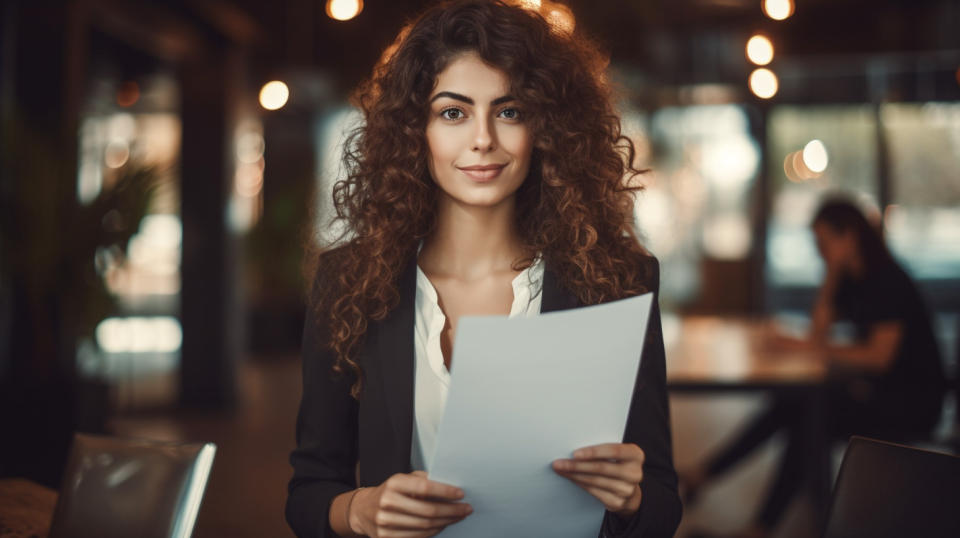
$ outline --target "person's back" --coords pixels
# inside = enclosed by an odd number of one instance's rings
[[[859,280],[848,276],[840,283],[835,300],[838,319],[853,322],[858,341],[867,341],[875,324],[895,321],[901,328],[901,335],[890,365],[873,379],[872,394],[863,395],[869,403],[883,409],[881,415],[891,422],[887,424],[892,434],[911,435],[924,434],[934,426],[939,416],[945,384],[945,376],[929,313],[916,286],[902,268],[891,260],[877,267],[870,267]]]

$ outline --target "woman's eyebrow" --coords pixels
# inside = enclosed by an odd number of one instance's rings
[[[454,92],[446,91],[439,92],[430,99],[430,103],[442,97],[447,97],[472,105],[476,104],[472,98]],[[493,106],[515,100],[515,98],[509,95],[505,95],[492,100],[490,104]]]

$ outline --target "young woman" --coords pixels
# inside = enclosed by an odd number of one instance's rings
[[[431,536],[469,516],[472,509],[459,488],[430,480],[427,472],[446,398],[456,325],[463,315],[526,316],[623,298],[658,289],[657,261],[645,254],[632,230],[632,144],[621,134],[604,75],[605,62],[588,40],[553,28],[536,12],[490,0],[466,0],[432,7],[402,32],[394,49],[356,96],[366,122],[349,140],[346,161],[350,176],[335,187],[336,215],[347,224],[348,238],[320,255],[303,342],[303,389],[286,514],[298,536]],[[658,309],[651,320],[623,441],[582,448],[571,457],[544,463],[601,501],[608,511],[598,532],[608,536],[672,536],[680,516],[668,418],[663,347]]]
[[[811,330],[807,340],[797,341],[781,336],[780,345],[813,348],[824,354],[833,373],[827,392],[831,436],[844,439],[855,434],[900,441],[927,434],[939,418],[945,386],[943,370],[930,319],[916,286],[890,255],[879,232],[852,202],[837,197],[822,204],[811,222],[817,246],[827,270],[813,309]],[[754,524],[742,537],[764,537],[773,529],[802,483],[804,444],[802,423],[805,411],[801,403],[787,396],[780,396],[730,443],[700,466],[683,475],[688,498],[709,480],[728,470],[776,432],[787,430],[788,441],[779,472]],[[842,320],[852,322],[856,335],[854,343],[836,343],[829,338],[832,323]]]

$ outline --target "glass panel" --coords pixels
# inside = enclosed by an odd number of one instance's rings
[[[876,115],[871,105],[806,107],[796,106],[780,106],[773,109],[768,118],[769,173],[772,199],[767,241],[767,277],[771,286],[815,286],[820,282],[822,269],[809,226],[812,216],[824,194],[831,191],[844,191],[860,201],[866,207],[876,208],[878,197]]]
[[[752,230],[749,218],[749,201],[759,164],[759,148],[750,132],[747,114],[742,107],[733,105],[660,108],[651,118],[648,135],[641,133],[633,138],[642,140],[640,154],[651,154],[649,165],[654,171],[642,179],[647,188],[638,196],[636,217],[646,245],[660,260],[663,273],[671,276],[662,280],[662,298],[668,305],[689,303],[697,297],[700,285],[699,266],[703,258],[737,260],[747,257],[752,241]],[[624,113],[624,124],[626,133],[643,123]]]
[[[182,335],[177,314],[181,282],[180,272],[182,236],[176,168],[181,146],[181,121],[177,111],[178,91],[172,74],[160,73],[121,83],[108,76],[94,75],[90,82],[91,89],[81,114],[78,147],[77,198],[87,212],[103,212],[102,230],[83,230],[87,234],[100,233],[92,262],[104,285],[85,302],[93,325],[92,331],[78,345],[77,366],[81,375],[102,380],[113,387],[116,407],[160,405],[174,401]],[[148,201],[140,199],[143,180],[152,185]],[[123,183],[135,181],[139,188]]]
[[[914,278],[958,278],[960,271],[960,171],[960,103],[897,104],[883,104],[881,111],[883,124],[887,138],[891,163],[892,205],[886,209],[885,231],[890,248]]]

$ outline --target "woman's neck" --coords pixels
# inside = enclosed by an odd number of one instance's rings
[[[515,199],[511,197],[500,204],[490,207],[467,206],[441,194],[437,210],[437,224],[432,234],[426,238],[419,256],[419,263],[425,272],[467,280],[473,280],[486,277],[492,273],[510,269],[512,265],[523,253],[515,224]]]

